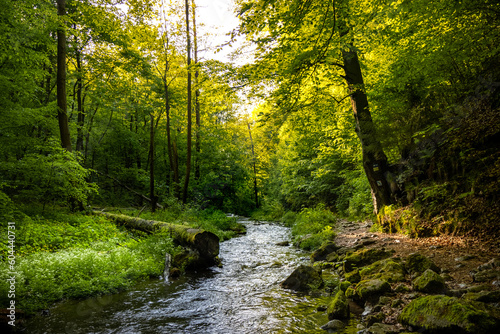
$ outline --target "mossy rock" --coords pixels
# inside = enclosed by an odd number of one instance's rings
[[[404,325],[413,327],[413,329],[422,329],[431,334],[455,334],[478,333],[500,333],[500,321],[485,304],[477,302],[463,300],[453,297],[449,297],[442,295],[435,295],[421,297],[409,303],[403,310],[398,320]]]
[[[357,268],[368,265],[380,260],[390,257],[394,252],[392,251],[386,251],[384,248],[380,249],[373,248],[371,249],[362,249],[355,252],[346,256],[344,260],[344,272],[349,272]]]
[[[401,282],[405,280],[405,270],[403,265],[399,259],[393,258],[381,260],[370,265],[363,267],[359,272],[361,279],[365,280],[370,279],[381,279],[386,281],[390,283]]]
[[[473,292],[469,292],[462,296],[463,299],[470,300],[487,303],[491,303],[500,302],[500,290],[495,290],[497,291],[487,291]]]
[[[331,241],[325,243],[312,253],[311,257],[311,261],[313,262],[326,260],[327,256],[332,253],[333,253],[340,248],[333,242]]]
[[[399,329],[396,326],[387,324],[379,323],[375,323],[369,327],[368,332],[372,334],[395,334],[399,333]]]
[[[340,290],[344,291],[344,292],[353,284],[349,281],[344,281],[340,282],[339,286]]]
[[[495,268],[493,269],[489,269],[481,271],[478,272],[474,274],[474,281],[477,282],[483,282],[481,283],[487,282],[493,280],[499,280],[500,278],[500,270],[499,268]]]
[[[345,294],[347,298],[351,298],[355,297],[356,293],[355,289],[354,289],[350,287],[348,287],[345,292]]]
[[[327,255],[325,260],[328,262],[335,262],[339,261],[339,255],[335,252],[333,252]]]
[[[363,280],[357,284],[355,290],[357,299],[365,301],[372,301],[376,299],[380,296],[386,293],[391,291],[391,287],[388,282],[383,280],[377,279],[371,280]]]
[[[332,291],[334,291],[339,288],[340,280],[338,276],[325,277],[323,274],[324,287],[329,290]]]
[[[304,291],[317,290],[323,286],[323,280],[321,274],[321,268],[303,265],[300,265],[286,280],[281,283],[281,286],[284,288],[293,290],[298,291]]]
[[[346,280],[352,283],[357,283],[361,281],[361,277],[358,269],[356,269],[352,271],[345,274],[344,276]]]
[[[409,256],[406,261],[406,270],[413,276],[415,276],[422,273],[428,269],[430,269],[437,273],[440,273],[440,268],[429,259],[421,254],[416,253]]]
[[[333,299],[329,304],[327,310],[328,318],[329,320],[338,319],[348,319],[350,315],[349,306],[345,293],[341,290],[339,290]]]
[[[442,293],[446,288],[445,283],[443,278],[432,270],[428,268],[423,274],[416,278],[413,282],[413,286],[414,290],[427,293]]]

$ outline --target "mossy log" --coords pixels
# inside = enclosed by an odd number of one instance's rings
[[[163,222],[159,221],[142,219],[119,214],[113,214],[102,212],[95,212],[96,214],[103,215],[113,220],[116,224],[148,233],[152,233],[160,231],[168,231],[174,240],[181,245],[195,250],[199,252],[201,258],[210,261],[215,261],[219,253],[219,238],[213,233],[199,229],[195,229],[188,226]]]

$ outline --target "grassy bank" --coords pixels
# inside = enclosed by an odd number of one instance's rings
[[[142,233],[132,232],[117,226],[104,217],[87,214],[62,213],[54,210],[39,215],[27,209],[29,216],[18,211],[14,219],[8,219],[15,222],[15,252],[16,256],[15,271],[15,296],[16,308],[30,314],[49,307],[55,302],[65,299],[80,298],[111,293],[126,289],[140,280],[148,278],[161,276],[164,269],[164,257],[167,252],[173,255],[180,250],[167,234],[146,235]],[[226,239],[234,235],[238,224],[232,219],[217,211],[182,210],[174,213],[165,211],[159,212],[154,215],[145,213],[142,218],[175,222],[181,220],[190,224],[216,233],[221,239]],[[8,295],[10,286],[7,279],[11,277],[7,256],[9,252],[7,238],[2,238],[0,246],[0,309],[8,306],[11,299]],[[7,223],[2,223],[2,235],[7,235]]]
[[[277,215],[276,211],[269,212],[261,211],[254,212],[253,218],[260,220],[272,220],[279,221],[291,228],[294,244],[305,250],[313,250],[320,247],[324,243],[333,239],[335,236],[333,229],[337,220],[336,215],[322,205],[319,205],[314,208],[304,208],[298,213],[292,211],[282,212]]]

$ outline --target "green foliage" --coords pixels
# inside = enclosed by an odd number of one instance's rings
[[[315,208],[307,208],[302,210],[297,216],[295,222],[292,227],[292,234],[296,243],[300,247],[307,250],[312,250],[317,248],[325,242],[333,239],[335,235],[333,228],[337,219],[333,213],[325,208],[324,205],[319,205]]]
[[[354,220],[359,219],[364,219],[373,215],[373,203],[371,199],[370,188],[367,178],[363,171],[359,170],[352,171],[345,171],[344,182],[339,188],[339,197],[336,203],[336,209],[338,213]]]
[[[27,216],[22,221],[16,221],[16,253],[21,256],[39,252],[54,252],[62,249],[75,248],[85,248],[98,241],[112,241],[118,244],[125,243],[130,237],[126,231],[118,228],[111,222],[102,217],[90,215],[76,214],[52,213],[43,217],[39,216],[32,218]]]
[[[222,211],[211,208],[202,210],[194,208],[185,208],[181,211],[159,210],[154,213],[146,212],[141,214],[141,218],[179,224],[185,224],[211,232],[217,235],[221,241],[226,240],[234,236],[238,233],[242,231],[242,226],[237,223],[236,217],[229,217]]]
[[[31,201],[42,203],[59,203],[73,205],[79,204],[85,205],[90,196],[96,193],[97,186],[86,181],[91,171],[82,167],[75,155],[61,148],[57,147],[55,144],[44,147],[39,147],[39,151],[44,153],[31,153],[24,155],[22,159],[15,161],[9,161],[3,164],[0,169],[6,181],[7,188],[11,197],[20,202]]]
[[[165,253],[174,254],[179,251],[168,234],[158,234],[150,236],[133,235],[122,228],[118,228],[115,224],[100,216],[89,216],[81,214],[63,214],[54,212],[46,217],[25,218],[16,222],[16,304],[28,314],[49,307],[52,303],[65,298],[79,298],[115,292],[127,288],[139,279],[160,276],[163,271]],[[1,279],[0,290],[2,303],[7,296],[8,286],[6,282],[8,262],[1,261],[0,265]],[[2,259],[5,259],[6,248],[2,241]]]
[[[86,248],[74,248],[53,253],[40,252],[18,258],[16,269],[16,304],[27,313],[32,313],[37,310],[49,307],[53,303],[64,298],[79,298],[115,292],[126,288],[139,279],[143,278],[160,276],[163,270],[165,252],[174,253],[173,241],[166,236],[157,235],[138,241],[131,239],[123,246],[117,246],[116,241],[98,242]],[[2,282],[0,289],[3,299],[7,294],[7,287],[6,280],[7,276],[6,264],[0,264],[2,268]]]
[[[296,222],[297,218],[297,213],[296,213],[292,211],[287,211],[281,218],[280,220],[285,226],[292,227],[295,222]]]

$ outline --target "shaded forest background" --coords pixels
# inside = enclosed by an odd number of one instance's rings
[[[373,218],[375,209],[381,228],[418,235],[451,232],[497,233],[500,213],[500,28],[500,5],[495,0],[333,1],[236,1],[241,24],[230,36],[254,44],[256,54],[245,62],[224,63],[198,57],[198,52],[208,46],[209,32],[196,22],[196,5],[194,1],[171,3],[149,0],[114,1],[110,0],[65,1],[65,13],[58,12],[61,1],[0,1],[0,207],[3,223],[56,206],[79,211],[90,206],[129,206],[178,207],[180,202],[201,209],[215,209],[247,216],[258,208],[260,213],[277,220],[289,211],[297,212],[320,206],[350,219]],[[363,165],[364,153],[373,149],[360,142],[363,131],[353,115],[352,96],[360,92],[366,94],[374,127],[369,131],[387,157],[382,180],[391,195],[381,207],[373,206],[370,183]],[[65,31],[66,49],[65,103],[70,143],[61,143],[57,84],[58,36]],[[350,83],[345,66],[354,53],[360,61],[363,83]],[[250,102],[254,108],[251,115],[244,112]]]

